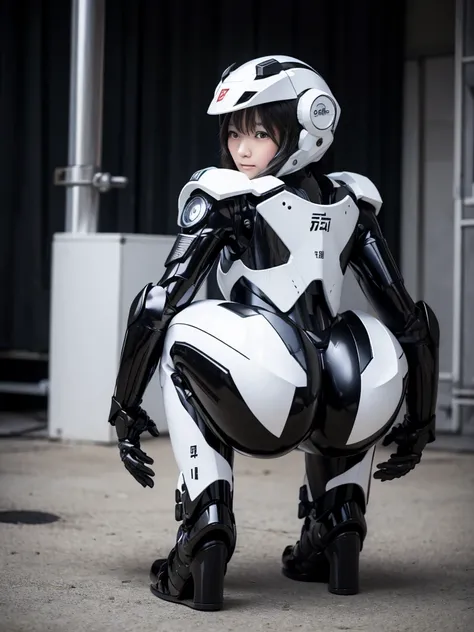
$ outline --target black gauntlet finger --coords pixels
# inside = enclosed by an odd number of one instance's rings
[[[146,476],[149,477],[154,477],[155,475],[154,471],[149,468],[145,465],[137,461],[136,464],[136,469],[141,473]]]
[[[137,481],[144,487],[148,487],[153,488],[154,484],[154,481],[148,476],[137,470],[133,473],[133,474]]]
[[[393,464],[392,460],[387,460],[389,461],[383,462],[381,463],[376,465],[376,468],[379,469],[385,470],[390,469],[392,468],[394,464]]]
[[[392,443],[394,439],[394,435],[392,431],[385,436],[382,442],[382,445],[386,447]]]
[[[146,479],[146,483],[148,487],[152,488],[154,487],[154,483],[153,479],[147,477]]]
[[[139,483],[144,487],[148,487],[153,488],[154,484],[154,481],[149,477],[145,475],[140,472],[136,471],[134,474],[134,476]]]
[[[133,463],[136,469],[140,471],[142,473],[148,476],[154,476],[155,474],[153,470],[143,463],[138,459],[133,459]]]
[[[155,423],[151,421],[147,429],[150,434],[155,437],[159,437],[160,435],[160,433]]]
[[[154,484],[153,480],[145,474],[136,469],[131,461],[125,459],[124,464],[127,470],[144,488],[148,486],[148,487],[153,488]]]
[[[140,476],[137,476],[137,472],[133,466],[129,461],[125,460],[124,459],[124,464],[127,471],[144,487],[145,487],[145,483],[142,481]]]
[[[144,488],[146,487],[146,483],[144,481],[135,471],[131,470],[131,472],[130,472],[137,482]]]
[[[404,476],[414,468],[416,464],[411,462],[405,463],[395,463],[388,462],[377,465],[378,471],[374,473],[374,478],[382,480],[390,480]]]
[[[131,453],[132,457],[144,463],[146,463],[152,465],[155,461],[144,452],[144,451],[137,447],[136,447],[131,450],[130,451],[130,455]]]
[[[140,472],[145,475],[151,476],[155,475],[153,471],[144,464],[139,461],[141,460],[135,459],[130,453],[124,458],[124,462],[128,463],[135,470]]]
[[[393,480],[396,478],[401,478],[409,472],[411,468],[409,469],[388,469],[380,470],[374,473],[374,479],[384,481]]]
[[[408,471],[415,466],[411,463],[397,463],[388,462],[377,465],[378,470],[387,472],[391,472]]]

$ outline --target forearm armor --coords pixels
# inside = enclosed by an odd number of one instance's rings
[[[222,232],[205,227],[196,234],[179,234],[165,264],[166,272],[157,284],[148,284],[133,301],[130,310],[127,328],[122,349],[120,362],[109,420],[113,424],[118,413],[122,410],[132,415],[139,407],[146,388],[158,364],[162,353],[165,335],[170,322],[176,313],[191,303],[195,295],[208,273],[222,246]]]
[[[424,427],[435,417],[439,375],[439,326],[435,314],[424,301],[414,302],[405,287],[402,277],[379,227],[374,213],[369,210],[361,211],[361,233],[351,265],[368,300],[374,307],[382,321],[391,331],[398,340],[405,354],[408,365],[408,377],[406,401],[408,414],[414,427]]]

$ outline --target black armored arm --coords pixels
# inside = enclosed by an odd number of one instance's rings
[[[109,421],[113,423],[119,409],[131,414],[139,408],[146,388],[155,370],[161,356],[166,331],[170,321],[177,312],[191,303],[224,245],[231,228],[229,215],[221,205],[214,204],[203,196],[195,196],[188,201],[187,208],[198,202],[206,205],[205,214],[195,224],[191,221],[177,237],[173,247],[165,263],[165,272],[157,284],[148,284],[137,296],[131,305],[127,329],[124,340]]]
[[[358,228],[358,235],[352,259],[350,263],[363,291],[383,322],[397,338],[405,354],[408,365],[408,377],[406,397],[406,414],[402,423],[394,427],[384,439],[383,444],[388,445],[393,442],[397,445],[397,451],[385,462],[378,465],[374,477],[384,481],[404,476],[419,463],[423,449],[429,443],[435,440],[436,407],[439,376],[439,325],[434,313],[425,301],[414,302],[407,291],[402,277],[383,236],[374,211],[368,204],[360,203],[361,211]]]
[[[380,229],[375,213],[371,207],[362,203],[359,224],[359,233],[353,257],[350,264],[366,297],[373,306],[383,323],[388,327],[398,340],[406,355],[409,371],[407,390],[407,412],[413,423],[418,427],[424,426],[435,416],[438,382],[438,371],[439,326],[435,314],[424,301],[414,302],[406,289],[403,279]]]

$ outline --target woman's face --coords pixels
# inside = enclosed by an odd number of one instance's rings
[[[230,120],[228,130],[228,148],[237,169],[245,174],[251,179],[256,177],[266,168],[277,152],[279,147],[271,138],[258,119],[255,123],[255,128],[253,131],[247,130],[247,133],[239,132]],[[279,135],[275,134],[277,140],[279,143]]]

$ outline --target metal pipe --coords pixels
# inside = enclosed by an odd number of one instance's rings
[[[49,380],[42,380],[36,383],[12,382],[4,382],[0,381],[0,393],[17,394],[36,396],[47,396],[49,389]]]
[[[452,374],[447,372],[440,372],[439,375],[439,381],[444,382],[452,382]]]
[[[418,65],[418,110],[417,114],[418,124],[418,167],[417,172],[418,180],[417,184],[418,188],[418,195],[416,213],[416,225],[417,241],[419,245],[417,249],[416,286],[416,295],[418,299],[424,296],[425,278],[425,241],[423,237],[425,233],[425,202],[426,198],[425,189],[426,178],[425,173],[426,147],[425,149],[426,137],[425,120],[426,98],[425,100],[426,85],[426,59],[420,58]]]
[[[102,148],[103,59],[104,55],[105,20],[105,0],[72,0],[71,58],[70,73],[69,137],[68,162],[70,167],[89,169],[93,172],[99,171]],[[94,186],[71,185],[66,188],[66,232],[96,232],[98,225],[100,191]]]
[[[474,406],[474,398],[473,398],[454,397],[452,401],[456,403],[456,406]]]
[[[457,387],[460,383],[461,367],[462,306],[462,260],[463,256],[462,245],[462,229],[461,225],[462,215],[462,118],[463,114],[462,93],[463,74],[462,69],[463,45],[463,0],[456,0],[455,31],[454,86],[454,145],[453,168],[454,228],[453,283],[453,312],[452,345],[452,364],[453,386]],[[452,408],[451,422],[453,432],[459,432],[461,424],[459,406],[456,399],[453,395],[451,400]]]
[[[454,396],[459,397],[474,397],[474,389],[470,388],[454,388],[452,392]]]

